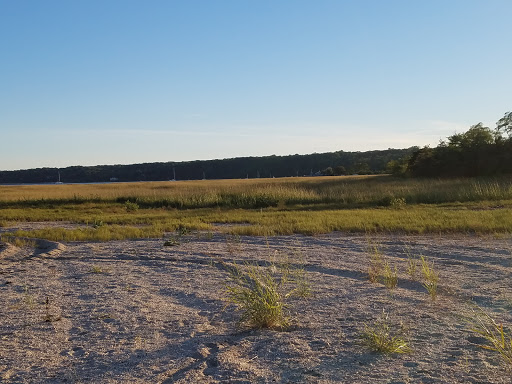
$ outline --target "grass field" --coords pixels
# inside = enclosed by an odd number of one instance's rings
[[[353,176],[347,177],[293,178],[269,179],[126,183],[77,185],[0,186],[0,226],[11,226],[17,222],[65,221],[82,225],[74,228],[44,228],[36,230],[14,232],[18,236],[46,238],[52,240],[102,240],[159,237],[178,228],[194,230],[220,230],[241,235],[316,234],[337,231],[368,232],[402,232],[409,233],[442,232],[511,233],[512,227],[512,182],[511,178],[489,179],[399,179],[388,176]]]

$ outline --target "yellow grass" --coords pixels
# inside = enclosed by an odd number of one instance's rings
[[[191,229],[219,230],[241,235],[314,234],[326,233],[334,231],[430,233],[447,232],[510,233],[512,228],[512,183],[506,179],[409,180],[380,176],[363,176],[359,177],[332,177],[168,182],[124,183],[77,185],[0,186],[0,223],[5,226],[21,221],[69,221],[84,226],[76,229],[48,228],[37,231],[17,232],[18,236],[40,237],[58,240],[105,240],[123,238],[158,237],[181,226]],[[231,225],[216,227],[220,223]]]

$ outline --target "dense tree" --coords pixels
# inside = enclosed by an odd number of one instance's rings
[[[454,176],[487,176],[508,173],[512,173],[512,137],[511,132],[512,114],[508,113],[496,123],[498,128],[494,131],[480,123],[472,126],[465,133],[458,133],[448,137],[447,141],[443,141],[435,148],[425,147],[413,153],[408,162],[405,172],[413,176],[441,176],[445,177]],[[509,137],[504,137],[502,132],[508,133]],[[395,163],[389,165],[397,168]]]
[[[302,176],[313,174],[330,167],[333,174],[343,174],[343,169],[356,170],[359,164],[366,164],[364,172],[373,173],[383,173],[388,162],[392,160],[396,160],[412,153],[417,147],[406,149],[391,149],[379,151],[357,152],[346,152],[342,151],[327,153],[304,155],[254,157],[247,157],[217,160],[181,162],[155,163],[123,165],[104,165],[87,167],[75,166],[60,169],[61,178],[63,182],[107,182],[112,178],[122,181],[130,181],[169,180],[173,179],[176,173],[176,180],[201,179],[205,176],[209,179],[252,178],[259,176],[263,178],[273,177]],[[54,168],[41,168],[36,169],[13,171],[0,171],[0,183],[53,183],[57,181],[59,169]]]
[[[508,112],[506,113],[505,113],[504,117],[500,119],[497,123],[497,131],[501,132],[502,131],[510,135],[512,135],[512,112]]]
[[[337,176],[346,175],[347,173],[346,169],[343,165],[339,165],[333,168],[333,174]]]

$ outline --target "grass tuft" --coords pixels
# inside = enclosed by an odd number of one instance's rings
[[[240,323],[244,323],[253,328],[264,328],[285,329],[290,326],[292,319],[288,312],[288,301],[292,296],[305,297],[310,295],[311,291],[305,270],[300,268],[295,268],[285,263],[272,263],[262,266],[255,264],[247,264],[243,268],[237,265],[225,264],[230,276],[230,282],[226,284],[227,301],[235,305],[241,313]]]
[[[438,271],[436,270],[433,262],[429,262],[427,258],[421,255],[421,261],[423,280],[423,285],[426,289],[430,296],[433,301],[437,298],[437,291],[438,287],[439,275]]]
[[[409,353],[412,351],[404,337],[404,325],[394,326],[391,322],[388,314],[383,311],[381,316],[373,325],[365,325],[364,331],[360,334],[361,344],[374,352],[385,354],[392,354],[396,353],[401,354]]]
[[[238,310],[242,313],[240,321],[254,328],[287,328],[290,324],[289,319],[285,314],[285,297],[280,291],[281,283],[273,274],[269,268],[261,267],[255,265],[247,266],[247,272],[243,273],[237,266],[231,272],[232,283],[227,286],[228,301],[236,305]]]
[[[396,265],[393,270],[387,261],[384,264],[382,279],[383,284],[389,289],[391,290],[397,287],[398,283],[398,274]]]
[[[368,277],[371,282],[375,283],[379,282],[380,277],[382,273],[384,266],[384,261],[383,256],[380,250],[377,245],[372,243],[368,241],[367,251],[369,255],[369,260]]]
[[[489,315],[479,308],[479,311],[474,311],[473,316],[467,320],[470,326],[469,331],[473,332],[484,338],[487,342],[487,345],[479,345],[481,348],[498,353],[501,358],[509,365],[512,365],[512,331],[509,329],[505,329],[502,323],[498,323]]]
[[[416,277],[417,269],[417,257],[414,256],[409,248],[404,248],[404,252],[407,256],[407,264],[406,271],[409,276],[413,279],[417,278]]]

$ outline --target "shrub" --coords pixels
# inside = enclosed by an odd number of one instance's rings
[[[124,204],[125,208],[127,212],[133,212],[138,210],[139,209],[139,205],[137,203],[127,200]]]

